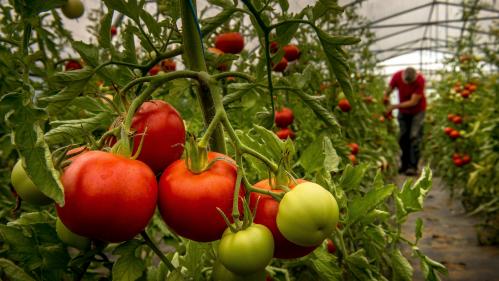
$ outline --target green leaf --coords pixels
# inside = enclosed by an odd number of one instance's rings
[[[335,256],[328,253],[321,249],[319,249],[310,254],[314,256],[306,261],[314,271],[320,276],[320,280],[337,281],[343,280],[342,277],[342,270],[338,266]]]
[[[280,0],[278,1],[281,8],[283,12],[284,12],[288,11],[289,7],[289,4],[287,0]]]
[[[45,141],[50,144],[62,143],[89,135],[95,130],[100,128],[103,129],[107,128],[111,123],[113,119],[111,114],[107,112],[102,112],[90,118],[72,120],[58,121],[51,122],[51,124],[54,128],[45,134]]]
[[[413,276],[413,269],[409,262],[408,261],[402,254],[399,249],[397,249],[392,252],[390,256],[392,264],[392,275],[393,273],[392,280],[395,281],[411,281]]]
[[[432,175],[431,171],[429,167],[425,167],[419,179],[413,185],[411,181],[407,181],[403,186],[402,189],[398,192],[396,200],[397,200],[397,216],[398,220],[404,220],[408,213],[419,211],[423,209],[423,205],[424,199],[427,195],[431,189],[432,183]]]
[[[13,263],[12,261],[2,258],[0,258],[0,273],[2,273],[9,279],[7,280],[16,281],[35,281],[35,279],[34,279],[21,268]]]
[[[143,260],[137,256],[137,249],[142,246],[141,242],[137,240],[131,240],[119,245],[113,252],[114,256],[115,254],[120,256],[114,264],[112,270],[112,274],[113,280],[126,281],[134,281],[141,277],[145,269],[145,265]]]
[[[183,281],[185,280],[180,269],[176,269],[176,270],[169,274],[166,280],[167,281]]]
[[[41,224],[54,224],[55,220],[55,217],[51,215],[48,211],[43,211],[39,212],[23,213],[18,219],[8,223],[7,225],[10,226],[20,226],[24,225]]]
[[[379,189],[371,190],[363,196],[361,197],[358,196],[353,199],[349,206],[349,215],[348,219],[350,223],[354,223],[358,220],[365,216],[372,210],[385,201],[385,199],[392,195],[393,192],[396,187],[391,184]]]
[[[111,10],[102,18],[101,23],[98,40],[101,47],[108,49],[112,48],[111,47],[111,27],[113,15],[113,10]]]
[[[146,11],[142,9],[140,11],[140,16],[146,25],[149,31],[157,38],[159,38],[161,33],[161,28],[154,17]]]
[[[122,34],[123,40],[124,53],[123,51],[124,60],[129,62],[132,63],[137,64],[137,54],[135,46],[134,33],[129,29],[127,24],[127,26]]]
[[[107,7],[113,10],[115,10],[129,17],[135,21],[139,21],[139,8],[136,0],[130,0],[126,1],[122,0],[104,0],[105,3]]]
[[[324,164],[324,169],[329,172],[338,172],[339,170],[339,163],[341,162],[341,158],[337,155],[336,151],[334,148],[330,139],[325,137],[323,141],[324,157],[325,155]]]
[[[289,21],[289,22],[284,21],[283,23],[276,28],[276,36],[275,40],[281,45],[279,46],[283,46],[289,43],[292,38],[293,38],[299,27],[299,23]]]
[[[231,16],[235,13],[236,9],[236,8],[232,6],[233,7],[224,7],[224,9],[218,14],[212,17],[204,19],[201,22],[202,27],[201,30],[204,38],[213,32],[220,26],[226,22],[230,20]]]
[[[319,100],[315,97],[307,94],[303,91],[299,90],[295,91],[292,92],[296,94],[297,94],[302,101],[311,109],[313,110],[316,115],[330,127],[335,130],[339,130],[340,127],[336,119],[332,113],[322,106],[322,105]]]
[[[367,169],[367,164],[362,164],[355,166],[355,167],[349,164],[348,164],[344,170],[341,177],[340,178],[339,182],[340,186],[342,186],[344,190],[348,191],[349,190],[357,190],[359,187],[363,177]]]
[[[0,101],[11,106],[12,110],[5,116],[12,131],[12,138],[17,150],[24,161],[26,172],[35,185],[39,188],[42,193],[53,199],[60,205],[64,205],[64,200],[63,189],[59,173],[55,168],[52,159],[51,153],[47,143],[45,142],[41,126],[46,118],[45,113],[41,110],[34,108],[31,102],[31,98],[35,93],[24,91],[26,92],[15,93],[4,96]]]
[[[421,218],[417,218],[416,220],[415,231],[416,243],[422,238],[423,232],[423,220]]]

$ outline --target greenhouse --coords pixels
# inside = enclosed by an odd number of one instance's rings
[[[496,0],[136,0],[0,0],[0,280],[13,281],[105,280],[128,281],[389,281],[497,281],[499,275],[499,4]]]

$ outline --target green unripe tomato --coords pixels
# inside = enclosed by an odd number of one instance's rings
[[[262,281],[266,280],[266,273],[265,269],[246,275],[238,275],[232,272],[225,268],[223,264],[217,259],[213,267],[212,280],[215,281]]]
[[[43,194],[35,185],[32,181],[27,174],[25,170],[21,159],[19,159],[15,165],[12,171],[11,176],[11,182],[16,192],[22,200],[35,205],[46,205],[52,203],[52,199]]]
[[[225,268],[238,275],[248,275],[265,269],[272,259],[274,251],[274,241],[271,231],[265,226],[258,224],[253,224],[247,228],[234,233],[228,228],[224,232],[218,247],[218,253],[220,261],[225,267]]]
[[[89,248],[90,246],[90,239],[87,238],[76,234],[72,232],[65,226],[59,218],[57,218],[56,223],[56,231],[58,236],[61,241],[68,245],[76,248],[81,250],[85,250]]]
[[[84,12],[84,7],[83,3],[79,0],[68,0],[61,8],[62,11],[64,15],[68,18],[73,19],[78,18],[82,16]]]
[[[336,201],[332,194],[321,186],[311,182],[306,182],[297,185],[294,189],[286,193],[280,202],[276,221],[278,228],[285,238],[298,245],[306,247],[320,245],[324,239],[328,237],[334,230],[339,219],[339,209]]]

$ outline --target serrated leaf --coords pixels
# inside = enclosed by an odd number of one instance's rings
[[[50,144],[64,143],[68,141],[83,137],[88,135],[95,130],[101,128],[107,128],[112,121],[112,115],[107,112],[101,112],[94,116],[89,118],[72,120],[58,121],[52,122],[51,124],[54,128],[45,134],[45,141]]]
[[[398,195],[403,205],[404,210],[408,213],[414,212],[422,210],[423,206],[424,199],[431,189],[432,185],[432,175],[431,171],[429,167],[425,167],[420,177],[413,185],[409,184],[404,184]]]
[[[341,160],[341,159],[337,154],[335,149],[334,148],[330,139],[326,137],[325,136],[323,142],[324,160],[324,164],[323,166],[326,171],[331,172],[335,172],[339,171],[339,164]]]
[[[361,197],[358,196],[353,199],[349,205],[349,215],[348,219],[350,223],[354,223],[361,218],[365,216],[379,205],[385,201],[385,199],[392,195],[395,188],[395,185],[389,185],[375,190],[371,190]]]
[[[290,42],[291,39],[293,38],[299,27],[299,24],[295,22],[290,21],[288,22],[284,21],[283,23],[279,25],[276,29],[276,36],[275,40],[282,46]]]
[[[32,277],[21,268],[15,264],[11,261],[4,258],[0,258],[0,272],[2,272],[9,280],[14,281],[36,281]]]
[[[122,0],[104,0],[105,3],[108,8],[115,10],[129,17],[135,21],[138,21],[139,17],[139,8],[136,0],[130,0],[126,1]]]
[[[339,130],[339,125],[336,119],[332,113],[322,106],[320,102],[318,101],[316,97],[307,94],[303,91],[299,90],[295,91],[292,92],[296,94],[300,97],[300,98],[309,108],[313,110],[316,115],[329,126],[333,129]]]
[[[112,48],[111,47],[111,27],[113,15],[113,10],[110,10],[102,19],[100,23],[101,23],[98,40],[101,47],[108,49]]]
[[[160,37],[161,29],[155,18],[145,10],[141,9],[140,12],[140,16],[146,25],[149,31],[157,38],[159,38]]]
[[[44,223],[45,224],[50,224],[54,223],[55,219],[49,212],[45,211],[40,211],[42,212],[36,212],[24,213],[17,219],[11,222],[7,223],[8,226],[16,226],[36,224]]]
[[[359,187],[363,177],[367,169],[367,165],[366,164],[362,164],[355,166],[355,167],[349,164],[348,164],[344,170],[341,177],[340,178],[339,182],[340,186],[342,186],[344,190],[348,191],[349,190],[355,190]]]
[[[145,269],[145,265],[143,260],[137,256],[136,251],[143,244],[137,240],[130,240],[118,246],[112,253],[120,256],[114,264],[112,270],[112,274],[113,280],[122,281],[134,281],[141,277]]]
[[[392,251],[390,257],[392,264],[392,280],[395,281],[411,281],[413,276],[413,269],[411,265],[408,261],[402,254],[399,249],[395,249],[397,250]]]
[[[203,19],[201,22],[201,27],[202,25],[201,31],[203,35],[203,37],[207,36],[211,33],[217,28],[226,22],[230,20],[231,16],[235,13],[236,9],[235,7],[226,7],[228,8],[224,8],[221,12],[214,16],[209,18]]]
[[[313,251],[313,258],[307,260],[307,262],[310,266],[316,273],[316,274],[320,276],[320,280],[338,281],[342,280],[342,275],[341,268],[339,268],[335,256],[328,253],[320,250]]]

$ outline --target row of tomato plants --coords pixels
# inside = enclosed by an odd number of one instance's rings
[[[287,2],[244,1],[240,6],[224,1],[210,1],[220,12],[209,18],[199,19],[192,1],[166,1],[159,3],[153,15],[144,9],[144,2],[105,0],[108,13],[97,11],[101,20],[94,28],[98,45],[73,41],[61,23],[58,7],[71,19],[82,15],[81,11],[67,11],[67,5],[85,9],[75,1],[55,1],[34,5],[14,0],[1,9],[9,16],[2,19],[2,70],[6,83],[1,86],[2,128],[8,135],[2,138],[2,161],[12,170],[11,179],[2,178],[5,187],[10,180],[12,189],[2,188],[0,276],[13,280],[51,280],[111,278],[115,280],[286,280],[356,280],[375,279],[412,280],[413,268],[400,250],[401,242],[411,246],[411,252],[420,260],[426,280],[438,280],[437,272],[445,272],[445,268],[425,255],[416,246],[422,235],[422,220],[418,220],[414,242],[403,237],[400,229],[409,214],[422,209],[423,199],[431,187],[431,172],[426,168],[419,180],[406,182],[401,189],[383,182],[383,174],[393,174],[396,144],[394,124],[384,116],[380,98],[384,82],[372,74],[372,65],[349,65],[341,45],[356,43],[356,38],[327,35],[344,27],[340,24],[329,24],[340,18],[341,9],[335,2],[314,4],[297,14],[287,13]],[[64,60],[59,50],[70,46],[82,59]],[[262,47],[249,51],[243,41],[249,38],[259,41]],[[352,87],[349,71],[351,66],[358,73]],[[345,11],[346,20],[356,20],[354,10]],[[176,70],[176,62],[182,62],[187,70]],[[116,11],[121,25],[111,23]],[[274,125],[291,133],[273,132]],[[214,46],[220,51],[204,51],[205,46]],[[373,58],[363,50],[364,60]],[[142,51],[136,53],[136,39]],[[253,24],[244,23],[247,16]],[[293,61],[284,67],[282,61]]]

